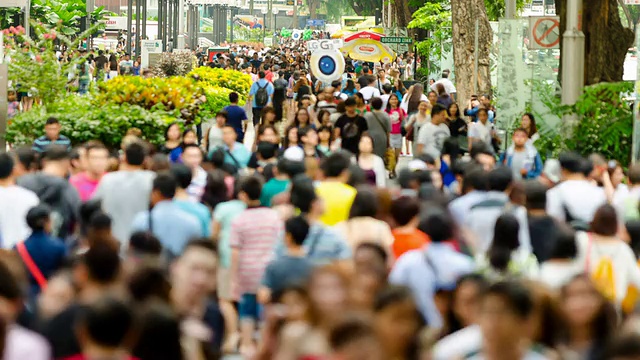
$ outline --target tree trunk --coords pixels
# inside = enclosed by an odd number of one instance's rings
[[[412,17],[410,10],[409,12],[408,0],[389,0],[393,2],[392,3],[393,11],[395,14],[396,26],[400,28],[406,28]]]
[[[617,0],[583,0],[582,25],[582,30],[585,36],[585,85],[589,85],[604,82],[622,81],[623,71],[623,66],[627,51],[633,45],[634,35],[632,30],[623,26],[621,22]],[[566,18],[566,0],[556,0],[556,10],[560,17],[560,28],[561,34],[565,32]],[[561,65],[559,71],[563,71]],[[558,76],[561,80],[561,72]],[[560,44],[562,48],[562,38]]]
[[[490,49],[492,42],[492,31],[487,16],[484,0],[452,0],[451,3],[454,65],[455,82],[457,90],[457,101],[461,106],[465,106],[473,92],[474,86],[473,81],[477,79],[477,94],[490,94],[491,90],[490,65]],[[476,18],[478,22],[478,50],[476,55],[475,49],[475,32]],[[474,77],[474,69],[476,56],[478,60],[478,66],[477,77]]]

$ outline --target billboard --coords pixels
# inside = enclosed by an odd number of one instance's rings
[[[262,29],[264,25],[263,20],[263,19],[255,16],[247,15],[238,15],[234,16],[234,24],[238,25],[243,26],[250,29]]]

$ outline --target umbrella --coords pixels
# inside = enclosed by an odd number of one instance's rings
[[[347,43],[340,49],[343,54],[348,55],[351,59],[367,61],[368,62],[379,62],[388,63],[395,59],[396,55],[394,51],[393,51],[381,42],[369,39],[357,39]]]
[[[346,37],[345,36],[344,42],[347,42],[359,39],[370,39],[378,41],[383,37],[384,37],[384,34],[380,34],[375,32],[364,30],[366,31],[360,31],[356,33],[351,34]]]

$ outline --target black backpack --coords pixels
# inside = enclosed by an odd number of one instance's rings
[[[258,89],[255,96],[256,104],[257,107],[262,107],[266,106],[269,101],[269,95],[267,89],[267,88],[269,84],[267,82],[264,87],[261,87],[258,82]]]

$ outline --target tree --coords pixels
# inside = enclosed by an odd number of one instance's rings
[[[484,0],[451,0],[452,26],[452,40],[458,103],[466,103],[473,91],[474,87],[473,80],[477,78],[477,88],[479,93],[490,93],[491,89],[490,66],[490,48],[492,44],[492,31],[487,16]],[[478,48],[475,52],[475,33],[476,21],[478,21]],[[474,61],[477,57],[478,62],[477,77],[474,77]]]
[[[623,72],[623,66],[627,51],[633,45],[634,35],[632,30],[623,26],[620,17],[618,0],[583,0],[582,13],[582,30],[585,36],[585,86],[602,82],[613,82],[622,80]],[[564,34],[566,21],[567,0],[555,0],[556,10],[560,17],[560,33]],[[562,48],[562,39],[560,44]]]
[[[506,6],[505,4],[505,0],[484,0],[489,21],[497,21],[505,16],[505,10]],[[516,0],[516,11],[517,13],[523,9],[524,10],[525,2],[530,2],[530,0]]]
[[[426,68],[427,73],[431,74],[439,72],[441,70],[439,66],[443,51],[448,52],[451,48],[452,27],[451,18],[451,11],[445,8],[446,4],[440,3],[429,2],[413,13],[413,19],[408,26],[411,29],[420,29],[428,31],[430,35],[424,40],[419,42],[417,46],[419,54],[427,60],[422,62],[422,68]]]

